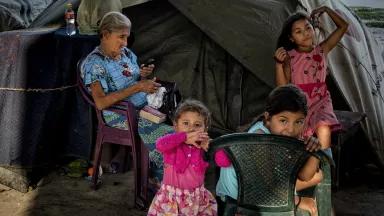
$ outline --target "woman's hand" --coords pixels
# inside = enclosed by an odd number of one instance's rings
[[[145,78],[152,74],[154,67],[155,67],[154,64],[147,65],[147,66],[144,64],[143,63],[140,67],[140,74],[142,78]]]
[[[209,137],[207,132],[195,131],[193,132],[188,132],[187,134],[187,138],[185,142],[187,144],[195,146],[197,148],[204,148],[202,149],[208,148],[206,142],[209,141]],[[201,145],[204,144],[204,146]]]
[[[315,137],[311,136],[306,138],[305,137],[304,143],[306,146],[306,150],[310,152],[316,151],[321,149],[321,146],[319,140]]]
[[[156,78],[155,78],[151,80],[143,80],[139,81],[137,85],[139,86],[140,91],[148,93],[155,93],[161,85],[161,84],[155,82]]]
[[[275,52],[274,59],[275,59],[277,63],[283,64],[285,61],[289,60],[289,57],[287,52],[283,47],[279,47]]]

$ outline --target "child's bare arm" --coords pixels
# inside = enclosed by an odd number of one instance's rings
[[[325,54],[329,53],[329,51],[333,49],[341,39],[344,34],[348,29],[348,22],[346,21],[339,15],[333,10],[325,6],[323,6],[312,11],[311,16],[313,18],[319,17],[323,12],[326,12],[330,17],[333,21],[337,27],[337,29],[332,32],[320,45],[322,48]]]
[[[303,166],[299,172],[298,176],[298,180],[299,179],[303,181],[310,181],[318,170],[319,164],[319,159],[313,156],[311,156],[307,161],[304,166]]]
[[[289,62],[290,60],[288,54],[284,48],[282,47],[281,47],[276,50],[275,55],[274,57],[276,61],[275,65],[276,79],[276,85],[279,86],[288,84],[290,81],[290,66]]]
[[[319,164],[319,159],[313,156],[311,156],[307,161],[306,163],[301,169],[298,176],[299,180],[306,181],[310,181],[318,170]],[[316,151],[322,148],[319,141],[316,137],[310,136],[306,138],[305,137],[304,143],[306,146],[306,150],[310,152]]]
[[[302,181],[299,179],[297,179],[296,184],[296,189],[297,191],[301,191],[302,190],[316,185],[320,183],[323,179],[323,175],[322,170],[318,170],[320,171],[316,172],[312,179],[308,181]]]

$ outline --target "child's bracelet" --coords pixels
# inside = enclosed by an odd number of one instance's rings
[[[280,60],[275,57],[277,56],[272,57],[274,58],[275,62],[282,64],[284,63],[284,61],[280,61]]]

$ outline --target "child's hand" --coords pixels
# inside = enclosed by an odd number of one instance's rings
[[[196,132],[191,132],[187,133],[187,138],[185,142],[187,144],[192,145],[198,148],[201,148],[201,145],[203,141],[209,140],[209,137],[207,132],[195,131]]]
[[[321,149],[321,146],[319,140],[315,137],[312,136],[308,137],[304,139],[304,143],[306,146],[306,150],[310,152],[316,151]]]
[[[290,59],[289,58],[287,51],[282,47],[279,47],[276,51],[274,57],[274,58],[277,62],[281,64],[285,62],[285,61]]]
[[[310,16],[311,18],[312,19],[316,17],[318,18],[319,17],[330,8],[326,7],[328,6],[324,6],[317,8],[312,11]]]
[[[208,136],[208,139],[202,141],[200,145],[201,147],[204,151],[208,151],[209,145],[210,140]]]

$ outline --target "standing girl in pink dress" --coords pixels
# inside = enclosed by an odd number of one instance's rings
[[[204,187],[204,181],[205,173],[208,163],[203,160],[203,153],[208,150],[209,142],[209,137],[207,132],[210,121],[210,112],[201,102],[194,100],[187,100],[179,105],[174,115],[174,125],[175,133],[167,135],[158,139],[156,143],[156,149],[164,155],[164,175],[161,187],[155,196],[149,209],[148,215],[202,215],[217,215],[217,204],[215,199],[211,193]]]
[[[278,41],[278,48],[275,53],[276,67],[276,84],[279,86],[289,83],[293,83],[303,90],[306,94],[309,108],[303,136],[307,137],[315,133],[323,149],[330,153],[331,139],[331,132],[341,127],[334,113],[331,98],[325,82],[327,74],[326,56],[338,43],[348,28],[348,23],[333,10],[325,6],[312,10],[310,17],[302,13],[297,13],[289,17],[285,23]],[[318,19],[325,11],[333,21],[337,28],[323,41],[315,46],[315,34],[313,24],[318,25]]]

